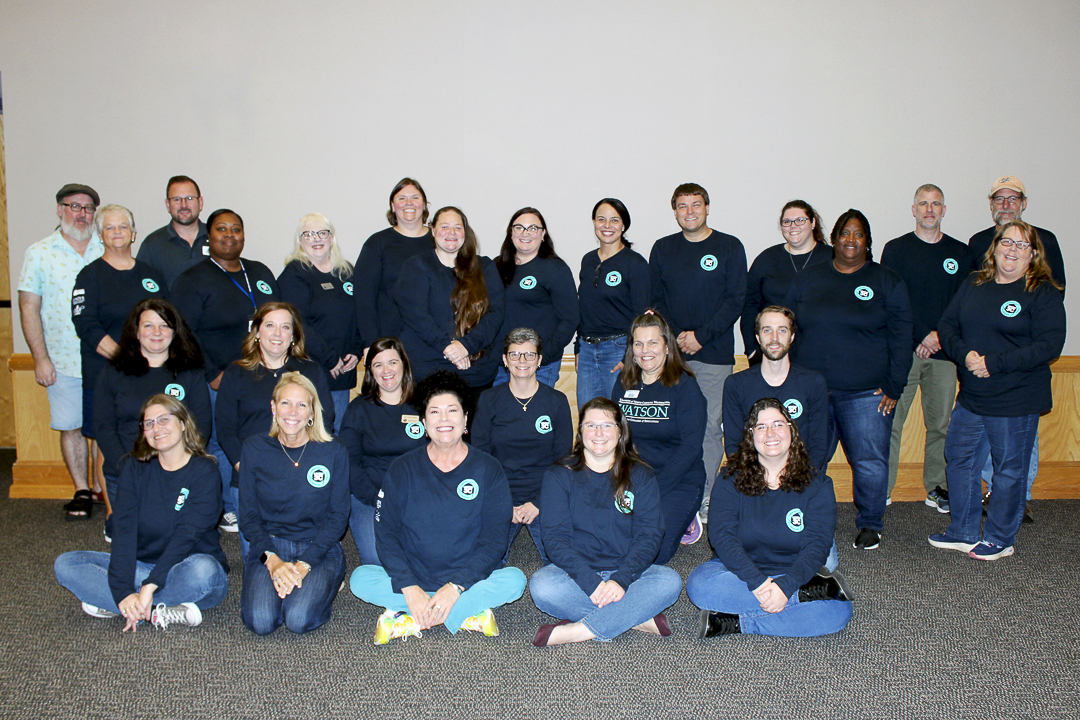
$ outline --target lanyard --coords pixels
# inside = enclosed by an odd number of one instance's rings
[[[240,259],[241,271],[243,272],[247,289],[245,290],[228,271],[223,268],[213,257],[210,257],[211,261],[225,273],[226,275],[243,294],[252,302],[253,308],[259,309],[255,301],[248,276],[241,260]]]

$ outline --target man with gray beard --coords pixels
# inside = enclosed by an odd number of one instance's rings
[[[48,390],[51,418],[49,427],[60,432],[62,456],[76,488],[75,498],[64,506],[68,520],[89,519],[93,505],[93,496],[88,484],[88,447],[82,432],[82,391],[80,342],[72,322],[73,291],[76,277],[81,269],[103,255],[103,243],[95,234],[94,213],[100,202],[99,194],[91,187],[79,184],[66,184],[56,195],[56,210],[61,223],[52,235],[30,246],[26,252],[18,284],[18,298],[22,329],[35,363],[35,380]]]

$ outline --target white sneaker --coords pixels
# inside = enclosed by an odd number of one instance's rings
[[[238,524],[237,515],[231,512],[227,512],[223,514],[219,527],[223,532],[234,533],[238,532]]]
[[[195,603],[188,602],[173,606],[167,606],[163,603],[159,603],[155,608],[151,617],[151,625],[164,630],[171,624],[186,625],[192,627],[200,625],[202,621],[201,611]]]
[[[83,601],[81,605],[84,612],[93,617],[100,618],[109,618],[118,617],[119,615],[106,609],[91,605]]]

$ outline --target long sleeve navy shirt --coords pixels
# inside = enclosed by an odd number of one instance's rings
[[[685,331],[693,331],[702,348],[697,354],[686,358],[714,365],[734,365],[734,326],[743,312],[747,278],[747,265],[744,247],[736,237],[714,230],[706,239],[696,242],[688,241],[681,232],[660,239],[653,245],[649,260],[653,304],[670,325],[676,336]]]
[[[400,337],[403,326],[403,322],[393,295],[403,263],[410,258],[433,248],[433,241],[430,231],[417,238],[405,236],[392,226],[370,236],[364,244],[356,262],[353,279],[357,321],[361,345],[364,349],[380,337]]]
[[[93,422],[97,441],[104,458],[103,471],[107,477],[116,477],[119,471],[118,466],[121,457],[134,449],[134,443],[141,433],[142,405],[151,396],[162,393],[173,396],[186,406],[204,440],[210,437],[212,430],[213,414],[204,374],[201,368],[175,373],[164,367],[151,368],[142,376],[125,375],[109,363],[98,377],[94,393],[94,413]]]
[[[263,552],[275,550],[270,535],[294,542],[311,542],[310,546],[296,558],[314,567],[324,559],[327,552],[340,541],[346,529],[351,509],[349,498],[348,456],[344,447],[335,440],[321,443],[309,441],[304,448],[289,448],[286,454],[277,438],[261,435],[246,439],[241,459],[239,498],[239,527],[250,544],[249,557],[260,557]]]
[[[656,480],[651,470],[638,464],[631,472],[631,485],[623,499],[633,512],[619,508],[614,498],[609,473],[597,473],[587,468],[577,472],[556,464],[546,472],[543,479],[541,525],[545,552],[554,564],[567,573],[588,596],[595,591],[601,581],[599,571],[614,571],[610,577],[626,591],[656,559],[664,532],[664,525]]]
[[[624,248],[601,263],[598,250],[591,251],[582,258],[579,276],[578,294],[580,319],[578,329],[579,337],[605,337],[627,333],[634,319],[645,311],[651,304],[651,282],[648,263],[642,255],[628,247]]]
[[[1066,315],[1062,296],[1050,283],[1043,283],[1033,292],[1025,291],[1025,278],[1004,285],[992,281],[976,286],[972,275],[960,288],[938,324],[943,347],[957,365],[960,387],[957,402],[973,414],[1003,417],[1017,417],[1048,412],[1053,404],[1050,362],[1061,354],[1066,335]],[[966,357],[972,350],[984,356],[989,378],[979,378],[966,368]]]
[[[445,473],[431,463],[425,445],[398,458],[389,467],[376,505],[375,526],[376,549],[395,593],[414,584],[431,593],[449,582],[468,588],[487,577],[500,566],[505,551],[513,510],[510,492],[503,469],[497,460],[474,447],[469,447],[467,457],[453,470]]]
[[[342,421],[338,437],[348,450],[350,465],[350,486],[352,495],[362,502],[373,507],[378,493],[382,486],[385,474],[393,460],[410,451],[427,445],[424,425],[418,411],[411,405],[388,405],[374,402],[359,395],[350,402]]]
[[[116,604],[135,591],[136,561],[155,565],[143,584],[153,583],[161,590],[165,587],[168,574],[172,567],[194,554],[206,554],[215,558],[227,573],[229,566],[221,548],[217,525],[222,509],[220,478],[214,459],[193,455],[185,466],[175,471],[165,471],[156,457],[144,463],[129,456],[122,463],[113,506],[114,522],[108,578],[110,590]]]
[[[539,498],[544,474],[553,463],[569,454],[572,449],[574,431],[569,403],[565,394],[541,383],[524,411],[522,405],[513,395],[507,383],[485,390],[480,396],[471,432],[472,445],[490,454],[502,464],[509,483],[514,506],[530,502],[540,507]]]
[[[825,564],[832,544],[836,522],[836,504],[832,481],[822,470],[810,485],[801,492],[770,490],[761,496],[748,496],[737,490],[730,475],[725,472],[715,483],[710,499],[708,533],[717,558],[752,591],[771,577],[788,599]]]
[[[1033,225],[1038,233],[1044,247],[1047,262],[1050,268],[1052,276],[1057,283],[1062,286],[1062,295],[1066,284],[1066,275],[1065,266],[1058,239],[1053,232]],[[996,231],[996,227],[990,227],[973,235],[968,241],[970,266],[973,271],[981,270],[983,259],[992,245]]]
[[[810,252],[802,255],[792,255],[786,250],[787,244],[782,243],[770,247],[760,253],[750,266],[747,276],[747,287],[740,327],[744,343],[744,352],[748,355],[755,351],[760,352],[756,339],[755,322],[758,313],[766,307],[773,305],[783,306],[791,283],[798,273],[810,267],[829,261],[832,257],[832,247],[818,242]]]
[[[504,315],[502,325],[494,344],[495,351],[501,355],[506,335],[513,329],[527,327],[536,331],[542,339],[544,367],[561,361],[563,349],[572,341],[579,322],[578,298],[572,272],[561,258],[533,258],[527,263],[515,266],[515,275],[504,291]]]
[[[472,387],[487,385],[494,379],[502,353],[495,343],[504,315],[504,295],[503,286],[494,263],[487,258],[481,258],[485,283],[489,301],[489,310],[463,337],[456,337],[454,316],[450,300],[457,281],[453,269],[442,265],[433,249],[408,259],[402,266],[394,293],[394,297],[404,323],[400,338],[409,356],[414,376],[421,379],[441,369],[458,372]],[[443,350],[455,339],[460,341],[472,356],[484,351],[484,356],[474,361],[469,369],[461,371],[443,357]]]
[[[862,268],[851,274],[840,273],[830,261],[800,273],[793,282],[785,305],[794,311],[799,330],[793,341],[791,356],[794,363],[824,375],[830,391],[857,392],[881,388],[889,398],[898,399],[904,390],[912,362],[912,319],[906,286],[897,274],[870,260]]]
[[[207,258],[180,275],[171,289],[171,299],[198,339],[206,360],[206,379],[211,381],[231,363],[241,357],[243,341],[250,329],[250,322],[257,308],[264,303],[281,299],[276,280],[272,272],[263,264],[255,260],[241,259],[248,279],[243,272],[227,272],[216,265],[212,259]],[[251,297],[247,295],[248,281],[251,287]]]
[[[287,265],[277,279],[281,299],[294,305],[299,313],[303,326],[306,353],[330,372],[347,353],[361,357],[363,348],[360,344],[356,321],[355,287],[352,278],[342,280],[330,273],[323,273],[313,265],[305,268],[302,262],[294,260]],[[355,368],[334,378],[328,378],[331,390],[350,390],[356,386],[357,373]]]

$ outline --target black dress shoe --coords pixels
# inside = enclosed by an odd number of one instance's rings
[[[700,614],[700,621],[698,639],[704,639],[724,635],[742,633],[738,615],[702,610]]]

